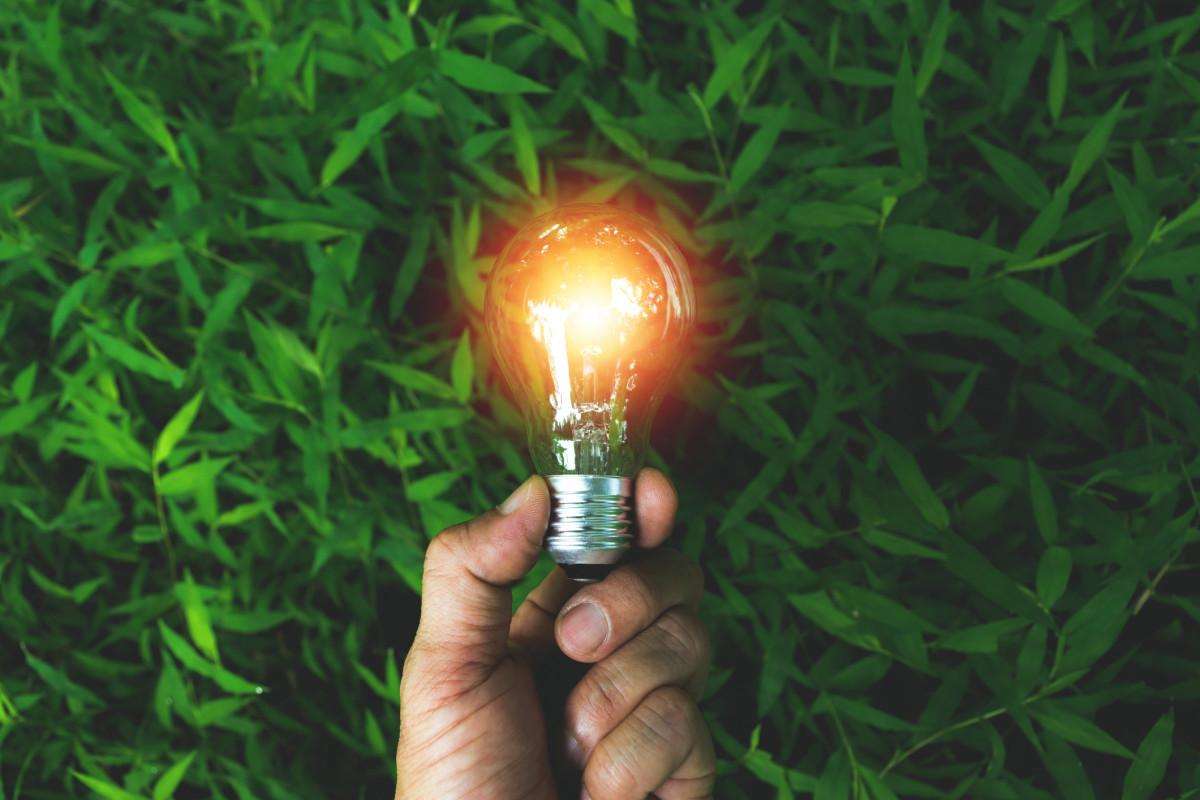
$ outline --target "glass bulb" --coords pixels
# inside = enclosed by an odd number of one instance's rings
[[[629,546],[632,478],[643,463],[651,422],[694,320],[694,295],[684,256],[669,238],[643,217],[607,205],[566,205],[537,218],[520,229],[498,257],[486,289],[485,320],[496,357],[527,423],[529,447],[535,468],[548,479],[553,507],[546,547],[578,579],[598,578]]]

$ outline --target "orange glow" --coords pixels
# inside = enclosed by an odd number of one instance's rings
[[[487,289],[486,319],[499,362],[527,414],[546,414],[556,440],[622,442],[629,438],[628,423],[645,416],[647,427],[661,393],[659,386],[678,358],[677,346],[690,329],[694,303],[683,257],[669,240],[640,217],[607,206],[568,206],[530,223],[516,235],[498,259]],[[560,468],[569,471],[582,468],[568,447],[562,454]]]

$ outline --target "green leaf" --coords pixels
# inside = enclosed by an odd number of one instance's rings
[[[1047,100],[1048,108],[1053,121],[1056,126],[1060,118],[1066,95],[1067,89],[1068,74],[1067,59],[1063,34],[1059,32],[1050,70],[1048,75]]]
[[[880,445],[886,461],[902,489],[927,521],[940,531],[949,527],[949,515],[944,505],[930,485],[921,470],[915,458],[894,439],[867,421],[867,426]]]
[[[794,608],[813,623],[830,634],[857,646],[867,649],[874,649],[875,638],[859,631],[859,625],[854,619],[836,607],[824,590],[803,594],[788,594],[787,599]]]
[[[1030,711],[1045,729],[1072,743],[1091,750],[1133,759],[1135,755],[1109,734],[1089,720],[1058,707],[1044,703],[1031,706]]]
[[[1068,584],[1072,568],[1072,559],[1070,551],[1060,546],[1053,546],[1046,549],[1039,561],[1036,580],[1036,588],[1038,597],[1047,608],[1051,608],[1061,598]]]
[[[883,531],[874,529],[863,532],[863,539],[872,545],[892,554],[902,556],[911,556],[942,560],[946,558],[945,554],[905,538]]]
[[[761,507],[785,475],[791,459],[786,453],[781,453],[767,462],[754,478],[748,481],[731,504],[722,518],[718,530],[729,530],[745,519],[748,514]]]
[[[1096,161],[1103,155],[1121,112],[1128,94],[1126,91],[1118,100],[1096,123],[1088,132],[1078,146],[1072,159],[1068,175],[1062,185],[1063,192],[1073,192]]]
[[[947,231],[910,225],[889,225],[883,232],[882,244],[889,253],[932,264],[954,267],[981,267],[1010,259],[1010,254],[1001,249],[969,237]]]
[[[13,381],[11,390],[13,394],[17,399],[19,403],[23,404],[29,401],[36,383],[36,379],[38,370],[38,364],[36,361],[29,364],[21,370]]]
[[[1049,617],[1029,593],[993,565],[992,561],[986,557],[974,547],[947,530],[940,535],[943,540],[947,558],[944,563],[947,569],[958,577],[971,589],[1004,609],[1017,614],[1036,624],[1051,627],[1052,623]]]
[[[669,179],[673,181],[699,183],[718,183],[720,178],[709,173],[695,170],[681,163],[665,159],[649,158],[645,163],[646,169],[655,174]]]
[[[581,96],[580,100],[593,122],[609,140],[621,150],[637,161],[643,161],[648,157],[645,149],[633,134],[621,126],[608,110],[586,96]]]
[[[1046,204],[1042,205],[1037,216],[1021,235],[1015,251],[1020,260],[1029,260],[1050,242],[1060,228],[1068,205],[1069,193],[1060,187]]]
[[[1009,273],[1023,272],[1043,269],[1060,264],[1086,249],[1102,238],[1105,234],[1098,234],[1089,238],[1042,257],[1006,266],[1004,272]]]
[[[439,67],[441,72],[465,88],[499,94],[528,93],[544,93],[551,92],[549,88],[525,77],[502,65],[471,55],[451,50],[442,50],[439,54]]]
[[[204,344],[228,328],[238,309],[249,293],[253,285],[252,280],[245,276],[237,275],[232,277],[212,301],[200,332],[199,341]]]
[[[129,119],[163,150],[175,166],[183,166],[176,143],[161,114],[143,101],[104,66],[100,68]]]
[[[320,181],[322,189],[332,185],[340,175],[355,164],[370,143],[376,140],[387,126],[401,111],[403,107],[400,99],[396,99],[364,114],[359,119],[353,129],[342,134],[331,153],[326,159],[322,168]],[[269,226],[277,229],[282,226]]]
[[[955,389],[946,402],[940,418],[937,422],[936,430],[944,430],[950,428],[961,414],[974,389],[976,383],[983,370],[981,365],[975,365]]]
[[[533,13],[537,16],[539,24],[544,34],[571,56],[586,64],[591,62],[585,47],[575,31],[551,13],[532,8]]]
[[[1126,773],[1123,786],[1122,800],[1149,800],[1161,783],[1171,760],[1174,729],[1174,711],[1169,711],[1160,718],[1146,735],[1138,748],[1134,761]]]
[[[190,570],[185,570],[185,581],[176,585],[175,592],[183,608],[189,633],[198,650],[209,659],[219,664],[220,660],[216,638],[208,611],[193,580]]]
[[[1180,227],[1200,218],[1200,198],[1191,204],[1182,212],[1170,221],[1163,224],[1159,232],[1159,236],[1166,236],[1173,232],[1176,228]]]
[[[514,96],[509,98],[508,106],[510,123],[510,130],[516,163],[528,191],[533,195],[539,195],[541,191],[541,183],[537,149],[525,114],[519,101]]]
[[[581,0],[581,7],[586,8],[602,26],[621,36],[632,46],[636,41],[637,35],[636,24],[631,12],[627,14],[617,7],[623,4],[618,0],[616,7],[608,0]]]
[[[465,327],[455,349],[451,365],[451,382],[455,399],[461,403],[466,403],[470,398],[473,385],[475,364],[471,344],[470,329]]]
[[[411,482],[406,489],[406,497],[411,502],[422,502],[431,500],[444,494],[460,480],[463,472],[456,470],[435,473]]]
[[[1136,243],[1146,242],[1150,235],[1155,221],[1146,199],[1140,189],[1132,184],[1121,172],[1110,165],[1105,164],[1106,172],[1117,203],[1121,210],[1132,239]]]
[[[171,496],[209,489],[217,477],[233,459],[231,456],[215,459],[207,459],[174,469],[159,479],[158,492],[164,496]]]
[[[0,437],[6,437],[17,433],[26,431],[54,401],[55,397],[50,393],[21,403],[11,408],[0,411]]]
[[[735,82],[742,78],[745,70],[755,56],[759,54],[777,19],[774,15],[761,22],[718,56],[716,66],[703,91],[702,97],[703,105],[710,109],[714,107]]]
[[[1051,194],[1041,176],[1027,163],[1015,155],[974,136],[968,136],[969,139],[1003,183],[1012,191],[1016,198],[1039,210],[1050,202]]]
[[[348,235],[351,231],[347,228],[315,222],[298,222],[294,221],[256,227],[247,231],[248,235],[254,238],[268,239],[292,243],[297,242],[316,242]]]
[[[1154,255],[1139,262],[1130,273],[1130,280],[1172,280],[1188,278],[1200,275],[1200,245],[1194,245],[1169,252]]]
[[[176,790],[181,783],[196,755],[195,750],[175,763],[162,774],[155,783],[151,800],[168,800],[173,797]]]
[[[70,317],[82,304],[87,292],[96,282],[99,277],[94,274],[87,274],[75,281],[61,297],[55,307],[50,326],[50,338],[55,339],[65,323]]]
[[[730,191],[735,193],[749,181],[766,163],[785,125],[789,106],[785,105],[781,110],[774,114],[753,134],[735,160],[730,173]]]
[[[872,210],[855,205],[818,201],[799,203],[791,207],[786,215],[789,224],[802,227],[823,228],[833,228],[858,225],[865,226],[876,226],[879,221],[879,215]]]
[[[264,690],[262,686],[252,683],[205,659],[185,640],[159,620],[158,629],[168,649],[189,670],[212,680],[221,688],[233,694],[262,694]]]
[[[915,174],[924,174],[927,169],[927,153],[924,132],[924,123],[918,101],[918,96],[907,46],[903,51],[895,79],[891,107],[891,122],[893,135],[899,151],[900,161],[905,170]]]
[[[917,98],[924,96],[934,75],[936,74],[944,59],[945,45],[952,17],[949,0],[942,0],[931,25],[923,48],[915,82]]]
[[[69,773],[104,800],[145,800],[139,795],[133,794],[106,780],[87,775],[71,769]]]
[[[1040,534],[1047,544],[1054,544],[1058,538],[1058,532],[1057,513],[1053,498],[1048,487],[1032,459],[1027,459],[1032,507],[1034,518]]]
[[[1117,575],[1102,590],[1091,597],[1086,604],[1072,615],[1062,627],[1062,636],[1066,643],[1066,651],[1061,661],[1061,673],[1067,673],[1089,666],[1110,650],[1130,616],[1129,602],[1137,586],[1137,581],[1127,575]]]
[[[102,331],[93,325],[85,324],[84,330],[88,337],[109,357],[131,370],[168,383],[177,389],[182,387],[185,375],[183,371],[168,362],[150,357],[125,342]]]
[[[1090,338],[1093,332],[1075,317],[1070,311],[1058,302],[1030,284],[1014,278],[1003,278],[1000,283],[1002,296],[1015,308],[1048,328],[1079,338]]]
[[[1091,342],[1076,342],[1072,347],[1080,356],[1098,367],[1144,388],[1149,384],[1145,376],[1129,363],[1121,359],[1109,351]]]
[[[875,592],[854,585],[845,584],[836,586],[834,590],[843,609],[850,612],[854,618],[862,618],[880,623],[889,631],[918,631],[923,633],[938,634],[938,628],[925,619],[894,600]]]
[[[168,458],[177,443],[189,430],[197,414],[204,396],[204,392],[202,388],[170,419],[158,437],[153,453],[153,464],[156,466]]]
[[[84,149],[56,144],[43,139],[39,140],[13,135],[9,135],[6,139],[17,145],[35,150],[51,158],[61,161],[78,164],[105,172],[120,172],[124,170],[123,166],[109,159]]]
[[[1056,782],[1064,800],[1096,800],[1088,775],[1078,755],[1063,738],[1049,732],[1043,732],[1041,738],[1045,745],[1043,761]]]
[[[318,359],[311,349],[302,342],[298,334],[290,328],[282,326],[271,319],[269,328],[271,333],[278,345],[279,350],[299,368],[313,375],[321,382],[324,378],[324,371]]]
[[[106,259],[105,264],[114,269],[121,269],[126,267],[147,268],[175,259],[181,251],[180,243],[173,241],[148,241],[139,243],[132,247],[110,258]]]
[[[392,321],[396,320],[409,298],[425,265],[433,230],[433,221],[429,216],[421,215],[408,226],[409,237],[403,257],[396,272],[392,292],[388,306],[388,318]]]
[[[1000,55],[1000,64],[997,71],[1002,75],[1001,85],[1000,109],[1003,114],[1007,114],[1015,104],[1028,90],[1030,75],[1043,49],[1044,41],[1049,29],[1045,22],[1032,16],[1027,22],[1023,22],[1021,27],[1022,35],[1018,44],[1014,47],[1005,48]]]
[[[949,650],[954,650],[967,653],[993,653],[997,651],[1000,638],[1028,626],[1028,621],[1023,619],[1009,619],[968,627],[949,634],[936,643],[938,648]]]
[[[396,384],[416,391],[448,399],[456,396],[455,389],[444,381],[426,372],[401,364],[391,364],[371,360],[364,363]]]

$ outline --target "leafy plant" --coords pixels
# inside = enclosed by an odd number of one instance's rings
[[[847,3],[528,2],[180,2],[150,5],[20,0],[0,8],[0,798],[377,797],[390,791],[400,665],[416,621],[422,550],[430,535],[498,501],[529,470],[516,416],[492,365],[478,319],[486,270],[508,235],[532,213],[569,200],[626,204],[658,219],[690,255],[703,307],[700,331],[656,431],[654,462],[671,472],[682,495],[676,544],[705,565],[715,662],[704,705],[723,761],[719,797],[1117,797],[1190,797],[1200,794],[1197,721],[1200,602],[1195,563],[1200,479],[1199,13],[1171,5],[1047,0],[953,6],[947,0]]]

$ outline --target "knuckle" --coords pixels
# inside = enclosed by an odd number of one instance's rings
[[[708,630],[696,614],[677,606],[664,614],[656,623],[660,631],[665,649],[685,667],[692,667],[707,663],[709,657],[710,645]]]
[[[610,722],[618,718],[629,703],[626,680],[618,671],[602,662],[587,673],[577,688],[577,700],[568,710],[573,729],[581,735],[581,740],[595,740],[610,727]]]
[[[447,529],[435,536],[429,543],[426,548],[424,567],[426,572],[436,572],[440,570],[444,570],[447,565],[456,563],[459,550],[460,526],[456,526]]]
[[[684,690],[673,686],[656,689],[642,702],[637,711],[639,721],[653,737],[666,744],[676,744],[690,741],[699,721],[699,711]]]
[[[638,619],[642,619],[654,615],[658,603],[657,594],[645,575],[633,568],[615,573],[613,577],[618,578],[613,593],[622,611],[622,616]]]
[[[592,758],[588,761],[583,776],[583,783],[589,795],[596,800],[625,800],[641,796],[638,777],[628,753],[603,743]]]

